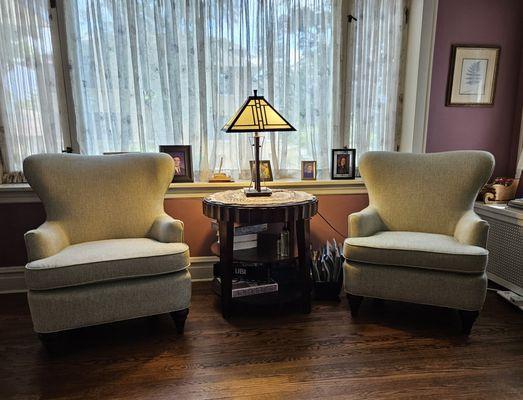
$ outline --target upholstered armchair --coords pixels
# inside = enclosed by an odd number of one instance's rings
[[[47,217],[46,222],[39,227],[26,233],[25,239],[29,261],[25,271],[29,304],[35,332],[44,334],[110,322],[171,312],[179,333],[183,332],[191,296],[189,249],[183,241],[183,223],[166,214],[163,207],[164,195],[173,176],[173,162],[170,156],[163,154],[130,154],[99,156],[86,156],[67,154],[43,154],[31,156],[24,160],[24,172],[28,181],[43,202]],[[43,340],[52,335],[41,335]]]
[[[468,334],[483,305],[487,288],[486,268],[488,252],[485,248],[488,231],[488,223],[480,219],[473,211],[473,204],[480,189],[489,178],[493,170],[494,160],[490,153],[479,151],[456,151],[451,152],[428,154],[412,154],[385,152],[369,152],[361,156],[360,171],[368,190],[369,206],[363,211],[349,215],[349,238],[344,241],[344,285],[352,315],[356,317],[362,298],[369,297],[417,303],[458,309],[462,318],[463,332]]]

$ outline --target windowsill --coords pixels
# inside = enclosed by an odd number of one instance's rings
[[[366,194],[367,190],[362,179],[358,178],[353,180],[307,180],[303,181],[299,180],[281,180],[263,183],[263,186],[280,189],[289,189],[305,191],[315,195],[335,195],[358,194]],[[219,191],[239,189],[250,186],[250,181],[237,181],[233,182],[207,182],[171,183],[164,198],[202,198],[208,195]],[[19,184],[0,184],[0,203],[24,203],[41,202],[38,197],[27,183]]]

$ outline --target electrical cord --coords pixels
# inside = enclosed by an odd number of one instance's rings
[[[345,239],[347,235],[345,235],[339,232],[319,211],[316,213],[328,224],[330,228],[340,235],[341,238]]]

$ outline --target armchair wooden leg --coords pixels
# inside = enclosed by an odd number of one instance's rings
[[[360,306],[363,300],[363,297],[361,296],[354,295],[347,293],[347,297],[351,315],[353,318],[357,317],[359,309]]]
[[[37,333],[39,339],[44,347],[48,353],[55,354],[59,354],[65,351],[67,347],[68,341],[67,333],[63,332],[55,332],[51,333]]]
[[[189,313],[189,309],[187,308],[188,309],[177,310],[179,311],[171,312],[170,314],[175,324],[176,330],[178,334],[183,334],[186,320]]]
[[[463,334],[468,336],[470,334],[472,326],[479,315],[479,311],[473,311],[459,310],[462,326],[462,332]]]

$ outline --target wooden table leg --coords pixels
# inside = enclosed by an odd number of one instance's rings
[[[301,219],[296,222],[296,228],[299,264],[302,293],[302,305],[304,313],[310,313],[311,309],[311,283],[309,267],[310,265],[310,220]]]
[[[234,226],[232,222],[220,221],[219,224],[220,250],[220,261],[221,283],[221,296],[222,316],[225,318],[229,318],[231,314],[232,292],[232,279],[233,257]]]

